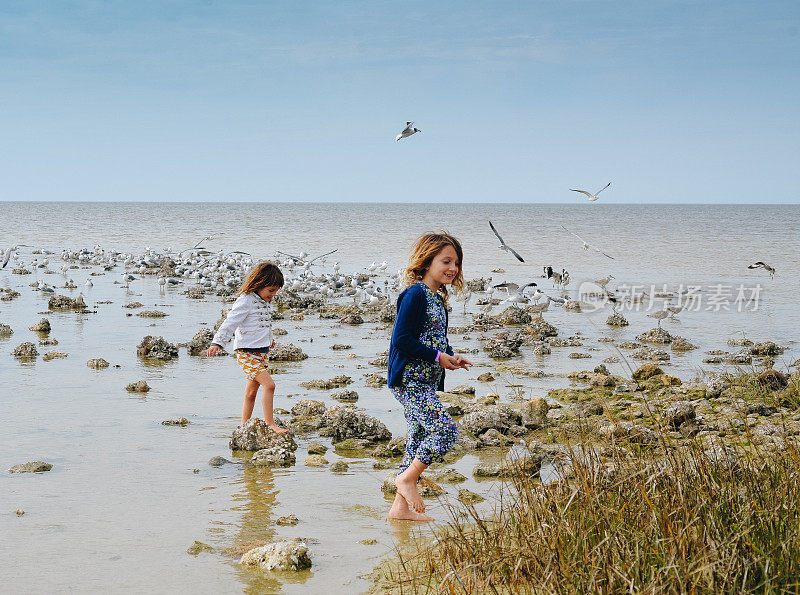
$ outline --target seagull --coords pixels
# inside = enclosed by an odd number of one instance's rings
[[[581,193],[587,196],[589,201],[594,201],[598,200],[598,196],[600,193],[611,185],[611,181],[608,184],[594,194],[584,190],[576,189],[569,189],[575,192]]]
[[[764,268],[768,272],[772,278],[774,278],[775,272],[775,268],[761,261],[758,261],[753,264],[748,266],[748,269]],[[6,259],[7,261],[7,256]]]
[[[416,133],[422,131],[414,127],[414,122],[410,121],[406,123],[406,128],[399,134],[397,136],[395,140],[398,141],[404,138],[406,138]]]
[[[2,266],[0,268],[5,268],[9,261],[13,250],[13,248],[8,248],[5,252],[3,258]]]
[[[507,245],[503,239],[499,234],[493,225],[491,221],[489,221],[490,228],[500,241],[501,245],[500,244],[499,248],[504,251],[509,251],[521,262],[525,262],[523,258],[514,250]]]
[[[588,243],[575,233],[566,228],[565,226],[561,225],[563,229],[573,235],[581,241],[583,245],[584,250],[588,250],[590,247],[594,250],[603,255],[613,260],[614,258],[598,248],[589,245]]]

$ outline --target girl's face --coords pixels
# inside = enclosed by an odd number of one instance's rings
[[[436,289],[443,285],[452,283],[460,270],[460,263],[454,248],[448,245],[439,252],[433,259],[430,266],[423,279],[427,285],[429,280]]]
[[[270,302],[277,292],[279,291],[280,287],[276,286],[267,286],[256,291],[256,293],[266,302]]]

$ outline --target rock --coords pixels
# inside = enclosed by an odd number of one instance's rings
[[[480,463],[473,468],[473,476],[478,477],[492,477],[503,478],[511,476],[514,472],[520,469],[527,475],[533,476],[537,474],[541,467],[542,458],[528,455],[516,460],[507,458],[505,460],[497,462]]]
[[[463,504],[468,505],[473,505],[485,501],[485,498],[469,490],[465,489],[460,489],[458,493],[457,500]]]
[[[10,337],[13,333],[13,329],[8,325],[4,324],[0,324],[0,337]]]
[[[226,458],[219,456],[214,456],[208,461],[208,465],[214,467],[220,467],[226,464],[233,463]]]
[[[374,441],[390,440],[391,435],[385,425],[379,420],[357,409],[352,404],[329,408],[322,417],[322,422],[326,435],[332,438],[334,443],[343,441],[348,438],[362,438]]]
[[[29,462],[12,466],[9,470],[10,473],[39,473],[48,471],[52,469],[52,464],[40,461],[36,461],[32,462]]]
[[[727,377],[722,374],[711,374],[706,381],[706,396],[710,398],[719,397],[723,391],[730,387],[730,383]]]
[[[595,415],[602,415],[604,411],[603,404],[589,401],[575,403],[572,407],[580,417],[587,417]]]
[[[143,307],[143,304],[137,301],[135,301],[124,305],[123,307],[129,309],[134,309]]]
[[[452,417],[463,415],[466,405],[460,395],[455,394],[448,392],[443,392],[437,391],[436,396],[445,407],[449,415],[454,416]]]
[[[530,428],[540,428],[546,426],[547,413],[550,407],[547,401],[544,398],[539,397],[523,402],[521,410],[521,421],[524,426]]]
[[[519,354],[519,349],[524,340],[518,336],[512,336],[502,333],[484,342],[483,348],[492,358],[499,359],[507,359]]]
[[[570,353],[568,357],[571,359],[578,359],[591,358],[591,355],[586,353],[574,352],[576,353]]]
[[[339,323],[343,324],[354,325],[359,325],[364,323],[363,318],[358,314],[349,314],[340,319]]]
[[[147,318],[163,318],[169,315],[165,312],[157,310],[144,310],[137,313],[136,316]]]
[[[145,380],[139,380],[141,381],[134,382],[129,384],[125,387],[127,392],[146,393],[151,389]]]
[[[495,380],[495,376],[490,372],[486,372],[478,376],[477,380],[483,382],[491,382]]]
[[[22,275],[26,275],[31,274],[31,271],[24,268],[16,268],[12,269],[12,274]]]
[[[94,369],[101,369],[108,368],[110,364],[102,358],[95,358],[87,361],[87,367]]]
[[[741,338],[737,339],[728,339],[727,344],[732,347],[749,347],[755,344],[752,341],[746,338]]]
[[[644,444],[654,444],[658,442],[658,437],[657,433],[650,429],[630,422],[618,422],[604,425],[600,429],[601,434],[609,437],[626,439],[633,443]]]
[[[490,428],[480,435],[478,439],[481,445],[487,447],[499,447],[506,446],[514,442],[513,440],[504,436],[497,430],[493,428]]]
[[[30,342],[24,342],[19,345],[13,350],[12,355],[17,358],[24,359],[32,359],[38,356],[38,351],[34,343]]]
[[[345,440],[335,443],[334,447],[336,451],[346,451],[365,450],[373,446],[373,444],[371,440],[363,438],[346,438]]]
[[[300,348],[292,344],[277,344],[274,348],[270,350],[269,355],[270,361],[275,362],[292,362],[301,361],[308,358],[308,355],[303,352]]]
[[[616,384],[614,391],[616,393],[630,393],[635,392],[638,388],[637,382],[622,382]]]
[[[371,374],[366,377],[365,383],[368,387],[375,388],[381,388],[387,384],[387,378],[379,374]]]
[[[390,457],[400,457],[404,456],[406,447],[407,440],[406,436],[395,436],[390,440],[386,446]]]
[[[697,349],[697,346],[691,343],[684,338],[680,337],[674,337],[673,341],[671,345],[671,350],[677,352],[682,352]]]
[[[655,364],[648,363],[639,367],[632,375],[633,380],[640,381],[646,380],[651,377],[659,374],[663,374],[663,370]]]
[[[48,304],[48,309],[53,310],[86,310],[86,305],[81,296],[80,298],[73,299],[67,296],[58,295],[50,297]]]
[[[321,455],[310,455],[304,460],[304,465],[308,467],[319,467],[326,466],[330,462]]]
[[[593,370],[595,374],[607,375],[611,374],[610,373],[606,365],[601,363],[597,366]]]
[[[632,350],[641,347],[641,345],[642,344],[631,341],[627,341],[629,342],[623,342],[618,345],[620,348]]]
[[[323,455],[327,452],[328,448],[320,442],[313,442],[309,444],[307,450],[310,455]]]
[[[760,385],[774,391],[780,390],[788,386],[788,381],[785,375],[776,370],[768,369],[759,374],[757,380]]]
[[[781,355],[785,350],[784,348],[771,341],[757,342],[749,349],[752,356],[760,357],[767,356],[774,356]]]
[[[576,300],[570,300],[565,302],[563,307],[565,312],[582,312],[582,310],[580,302]]]
[[[193,543],[186,551],[188,554],[196,556],[203,552],[209,552],[209,553],[214,551],[213,547],[207,544],[198,541],[194,541]]]
[[[278,434],[268,426],[265,421],[259,418],[252,418],[241,427],[234,429],[229,445],[232,450],[257,451],[250,461],[253,465],[266,466],[290,466],[295,460],[294,451],[298,448],[291,432]]]
[[[752,357],[749,351],[746,349],[734,354],[729,354],[725,356],[725,361],[729,363],[740,365],[748,365],[752,363]]]
[[[621,313],[616,312],[609,316],[606,322],[607,325],[615,327],[624,327],[629,325],[629,323]]]
[[[192,356],[199,356],[204,355],[208,348],[210,347],[214,334],[211,330],[212,329],[204,328],[198,331],[187,344],[188,353]]]
[[[723,363],[724,359],[723,357],[717,356],[712,356],[702,359],[703,363],[710,364],[718,364]]]
[[[68,357],[68,354],[66,352],[52,351],[47,351],[43,356],[43,361],[48,361],[59,358],[59,359]]]
[[[145,336],[137,347],[137,357],[155,359],[166,361],[170,360],[178,356],[178,349],[175,345],[168,342],[163,337]]]
[[[326,380],[318,379],[300,383],[300,386],[311,389],[329,390],[346,386],[352,382],[352,380],[349,376],[342,375]]]
[[[382,354],[367,363],[372,365],[384,368],[388,368],[388,354]]]
[[[276,525],[281,526],[295,526],[299,523],[299,519],[295,515],[291,514],[290,515],[279,517],[276,521]]]
[[[337,401],[346,403],[350,403],[357,402],[359,397],[358,393],[354,390],[349,390],[345,389],[340,391],[334,392],[331,396],[331,398]]]
[[[322,415],[326,412],[327,408],[323,402],[316,400],[307,399],[296,402],[291,409],[291,415],[299,417],[306,417]]]
[[[351,345],[345,344],[335,344],[330,347],[330,349],[335,350],[348,350],[352,348]]]
[[[514,306],[510,306],[493,318],[502,325],[520,325],[529,323],[532,319],[531,315],[521,308]]]
[[[467,480],[466,477],[454,469],[449,468],[432,474],[431,475],[433,480],[437,482],[454,484],[452,483],[461,483]]]
[[[387,303],[381,307],[378,313],[378,317],[381,322],[386,323],[393,323],[396,317],[396,304],[392,303]]]
[[[644,347],[635,351],[632,355],[633,358],[645,360],[658,361],[670,361],[670,354],[666,351],[650,347]]]
[[[342,460],[338,460],[333,463],[329,469],[333,472],[338,472],[336,473],[346,472],[349,468],[348,464]]]
[[[551,354],[551,349],[549,345],[545,343],[537,343],[533,350],[533,355],[539,357]]]
[[[642,342],[658,344],[669,344],[674,340],[668,331],[660,327],[656,327],[637,336],[637,340]]]
[[[474,397],[476,391],[475,387],[468,385],[459,385],[455,387],[446,392],[457,395],[473,395]]]
[[[541,341],[548,337],[555,337],[558,333],[557,328],[542,318],[535,318],[523,330],[524,333],[536,337]]]
[[[181,416],[181,418],[166,420],[162,421],[161,424],[167,426],[179,426],[184,427],[192,423],[186,418]]]
[[[486,279],[482,278],[477,278],[465,282],[464,287],[464,292],[485,292],[488,286],[491,282],[491,278]]]
[[[300,540],[289,540],[275,542],[250,550],[241,557],[240,564],[247,566],[254,566],[267,571],[300,571],[310,568],[312,564],[306,543]]]
[[[197,286],[189,287],[185,293],[189,299],[203,299],[205,295],[205,291],[203,287]]]
[[[38,342],[40,346],[54,346],[59,344],[58,340],[54,338],[46,338],[42,339]]]
[[[470,412],[463,416],[459,422],[459,426],[464,430],[475,436],[478,436],[488,430],[493,428],[503,433],[507,433],[511,426],[520,424],[522,420],[521,415],[515,410],[506,405],[492,405]]]
[[[47,333],[51,331],[51,325],[48,319],[42,318],[39,323],[38,323],[30,327],[29,326],[29,330],[43,333]]]
[[[18,516],[23,516],[25,513],[25,511],[21,509],[15,509],[14,513]]]
[[[663,417],[669,426],[676,429],[680,427],[685,422],[692,421],[695,417],[695,408],[689,401],[681,401],[671,403],[666,407],[663,413]]]

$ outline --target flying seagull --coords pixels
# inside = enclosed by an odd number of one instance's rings
[[[0,268],[5,268],[7,265],[10,259],[13,249],[14,248],[8,248],[5,252],[3,259],[2,266],[0,266]]]
[[[592,249],[605,256],[611,259],[615,258],[604,252],[598,248],[590,245],[584,240],[580,236],[566,228],[565,226],[561,225],[563,229],[573,235],[581,241],[585,250],[587,250],[591,247]]]
[[[521,262],[525,262],[523,258],[514,250],[508,246],[493,225],[491,221],[489,221],[490,227],[499,240],[501,244],[499,247],[500,249],[505,251],[509,251]]]
[[[608,184],[594,194],[584,190],[576,189],[569,189],[575,192],[581,193],[587,196],[589,201],[594,201],[598,200],[598,197],[600,193],[611,185],[611,181]]]
[[[399,134],[397,136],[395,140],[398,141],[404,138],[406,138],[416,133],[422,131],[414,127],[414,122],[410,121],[406,123],[406,128]]]
[[[764,268],[768,272],[772,278],[774,278],[775,272],[775,268],[761,261],[758,261],[753,264],[748,266],[748,269]]]

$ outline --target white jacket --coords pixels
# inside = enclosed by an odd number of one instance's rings
[[[271,306],[255,292],[250,292],[239,296],[233,304],[224,321],[212,339],[212,343],[223,346],[234,338],[234,349],[241,348],[249,348],[270,347],[273,340],[271,325]]]

